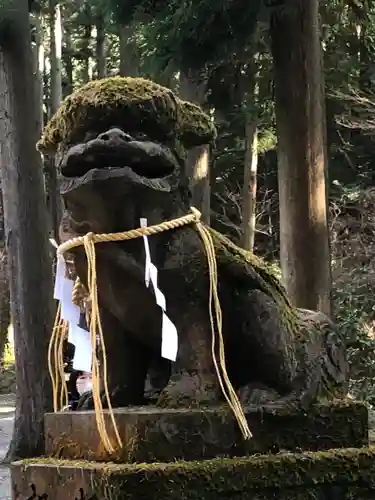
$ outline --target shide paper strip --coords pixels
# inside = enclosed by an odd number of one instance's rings
[[[92,366],[92,355],[91,334],[87,330],[83,329],[76,324],[70,323],[69,326],[69,342],[75,345],[75,353],[73,361],[73,369],[79,371],[87,372],[91,372]]]
[[[176,361],[178,349],[178,335],[176,327],[166,314],[166,300],[164,295],[158,287],[158,271],[156,265],[152,264],[148,238],[147,236],[143,236],[145,251],[145,281],[146,287],[149,287],[149,282],[151,281],[154,290],[156,303],[161,308],[163,316],[162,321],[162,336],[161,355],[162,357],[172,361]],[[147,227],[147,219],[141,217],[140,222],[141,227]]]
[[[61,307],[61,318],[68,322],[69,331],[68,336],[68,341],[75,345],[75,352],[73,360],[73,369],[87,372],[91,372],[92,360],[92,350],[90,333],[78,326],[80,319],[80,308],[72,302],[72,297],[74,282],[66,277],[66,263],[64,257],[58,254],[57,259],[56,274],[54,290],[54,298],[60,301]]]

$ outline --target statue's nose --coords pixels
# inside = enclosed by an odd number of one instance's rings
[[[101,134],[97,138],[103,141],[114,142],[129,142],[133,140],[132,136],[124,132],[120,129],[116,128],[112,128]]]

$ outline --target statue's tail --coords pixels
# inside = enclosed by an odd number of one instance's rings
[[[344,397],[347,395],[349,388],[349,365],[347,357],[347,352],[344,340],[336,328],[331,326],[330,331],[323,332],[326,355],[324,361],[322,364],[322,383],[325,387],[326,392],[331,392],[333,388],[334,396],[339,397]]]
[[[347,395],[349,384],[349,366],[347,356],[347,352],[344,340],[337,327],[324,313],[303,309],[298,309],[299,316],[305,324],[305,327],[311,335],[311,348],[307,343],[306,347],[307,363],[314,362],[312,358],[317,356],[315,352],[316,347],[320,345],[320,370],[319,393],[322,397],[326,396],[330,398],[335,397],[343,397]]]

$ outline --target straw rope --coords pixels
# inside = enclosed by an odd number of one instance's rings
[[[83,236],[73,238],[58,247],[57,254],[62,255],[66,252],[83,245],[86,253],[88,269],[88,280],[87,291],[91,301],[91,313],[89,317],[89,326],[91,337],[93,359],[92,366],[92,380],[94,405],[98,430],[103,444],[108,452],[112,453],[115,449],[108,434],[104,418],[102,401],[100,395],[99,372],[99,362],[97,354],[97,333],[101,344],[103,363],[102,371],[104,392],[107,402],[109,415],[114,431],[117,444],[122,448],[122,442],[117,427],[110,399],[107,381],[107,361],[105,347],[104,336],[99,312],[96,267],[96,260],[95,243],[125,241],[145,236],[150,236],[190,224],[194,224],[201,238],[205,248],[208,263],[210,284],[209,289],[209,312],[212,336],[212,357],[219,384],[225,398],[237,421],[244,439],[249,439],[252,435],[242,408],[235,391],[227,374],[222,329],[222,313],[217,288],[218,277],[214,244],[209,229],[200,221],[201,213],[192,206],[190,214],[156,225],[118,233],[99,234],[89,233]],[[49,368],[53,389],[54,410],[58,412],[58,391],[61,390],[60,403],[60,409],[66,395],[66,386],[64,387],[62,361],[62,344],[67,332],[67,324],[61,320],[61,309],[59,305],[51,338],[49,353]],[[77,279],[73,291],[73,301],[79,302],[80,290],[83,284]],[[216,340],[219,344],[219,360],[216,359]]]

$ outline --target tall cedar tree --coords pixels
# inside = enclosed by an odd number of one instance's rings
[[[271,33],[274,70],[277,132],[278,140],[278,165],[280,212],[280,253],[283,275],[289,295],[296,306],[330,313],[330,294],[331,286],[330,255],[327,216],[326,175],[326,146],[325,142],[321,50],[319,36],[319,0],[292,0],[281,14],[273,17],[271,24]]]
[[[36,82],[34,75],[27,0],[9,0],[0,6],[0,171],[4,202],[6,240],[9,260],[11,309],[13,322],[16,359],[16,378],[17,390],[14,432],[7,459],[29,457],[43,453],[44,445],[43,417],[45,412],[51,409],[51,389],[47,366],[47,352],[52,320],[52,271],[47,226],[47,214],[40,156],[36,149],[39,113],[36,92],[29,90]]]

